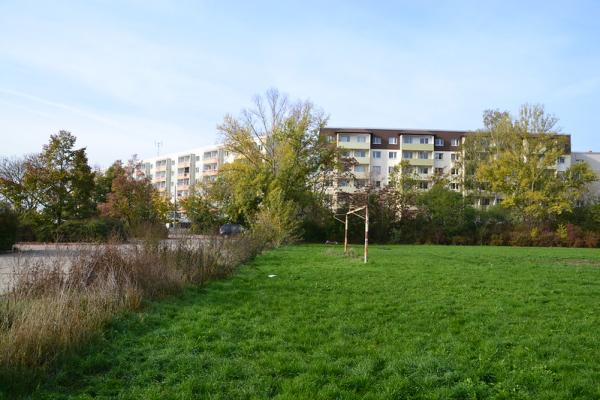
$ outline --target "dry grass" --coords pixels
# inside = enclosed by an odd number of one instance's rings
[[[165,242],[147,240],[140,244],[124,246],[110,245],[98,247],[93,250],[82,250],[69,260],[70,267],[65,267],[64,260],[59,259],[49,265],[27,261],[11,289],[0,300],[0,372],[2,380],[21,375],[25,371],[41,370],[50,365],[60,356],[78,348],[101,330],[104,325],[119,312],[138,309],[144,299],[151,299],[179,292],[188,284],[202,284],[207,281],[228,276],[242,263],[253,257],[260,249],[256,240],[249,236],[232,239],[213,238],[195,241],[191,239]]]

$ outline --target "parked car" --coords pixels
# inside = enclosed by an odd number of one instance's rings
[[[238,235],[244,232],[244,227],[238,224],[234,224],[228,223],[223,225],[222,225],[219,230],[219,234],[223,236],[233,236]]]

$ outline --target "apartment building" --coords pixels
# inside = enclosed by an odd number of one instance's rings
[[[219,145],[189,149],[185,151],[167,154],[145,159],[142,162],[142,171],[158,191],[165,194],[174,202],[181,198],[188,196],[190,192],[198,183],[211,181],[215,180],[220,166],[233,160],[232,156]]]
[[[448,180],[450,190],[462,191],[463,172],[460,166],[462,155],[462,144],[468,131],[435,130],[347,128],[326,127],[321,130],[321,134],[328,142],[337,146],[341,151],[342,156],[352,160],[349,177],[341,177],[328,183],[328,192],[332,194],[340,192],[353,193],[366,187],[383,188],[389,184],[392,170],[406,160],[418,179],[420,188],[426,190],[431,187],[436,176],[443,176]],[[222,145],[195,148],[177,153],[166,154],[142,160],[143,172],[157,189],[175,201],[188,195],[191,189],[200,182],[214,181],[221,166],[234,160],[235,156],[225,151]],[[570,136],[568,136],[568,143],[565,155],[557,161],[556,171],[565,171],[574,162],[587,162],[600,177],[600,153],[570,152]],[[478,199],[478,205],[485,206],[498,203],[500,199],[491,193]],[[593,193],[600,194],[600,181],[592,187]]]
[[[462,172],[458,165],[461,155],[461,145],[466,132],[461,131],[368,129],[344,128],[328,128],[322,129],[321,133],[329,143],[334,143],[341,149],[343,157],[352,158],[356,161],[351,168],[352,179],[341,178],[338,182],[333,182],[330,191],[335,192],[339,191],[352,193],[369,185],[375,188],[381,188],[388,185],[392,171],[403,161],[407,161],[418,179],[420,188],[425,190],[431,187],[435,175],[443,175],[449,177],[451,189],[460,191],[460,179]]]
[[[392,171],[403,161],[407,161],[412,171],[419,181],[419,187],[424,190],[430,189],[436,176],[442,176],[447,179],[451,190],[462,191],[463,172],[460,162],[463,154],[461,146],[468,131],[435,130],[344,128],[327,127],[321,130],[321,134],[328,142],[336,145],[341,151],[342,157],[352,161],[349,172],[350,178],[343,176],[336,181],[328,182],[328,192],[332,194],[342,192],[353,193],[367,186],[377,189],[389,185]],[[564,171],[571,165],[570,144],[570,136],[567,135],[568,143],[565,155],[558,160],[556,167],[557,171]],[[485,206],[498,203],[502,199],[490,193],[477,199],[478,205]],[[592,157],[587,155],[586,161],[593,162]]]
[[[574,163],[587,163],[594,172],[600,177],[600,152],[594,152],[591,151],[587,152],[571,152],[571,161]],[[591,191],[592,195],[596,196],[600,196],[600,181],[597,181],[592,184]]]

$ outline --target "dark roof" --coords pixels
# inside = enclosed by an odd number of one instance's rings
[[[382,138],[382,144],[373,144],[373,140],[371,137],[371,149],[399,149],[399,145],[388,144],[387,138],[395,136],[398,137],[403,134],[414,135],[426,135],[444,139],[444,146],[433,146],[436,151],[454,151],[458,150],[455,146],[451,146],[451,139],[459,139],[466,135],[475,131],[459,130],[418,129],[392,129],[370,128],[334,127],[325,127],[320,130],[322,135],[341,133],[367,133],[373,136],[377,136]],[[567,137],[566,152],[571,153],[571,141],[570,134],[563,134]]]
[[[450,140],[454,138],[460,138],[465,135],[468,131],[426,129],[391,129],[369,128],[348,128],[326,127],[321,129],[321,134],[325,135],[339,133],[368,133],[374,136],[382,137],[382,144],[373,144],[373,140],[371,138],[371,148],[376,149],[398,149],[400,144],[388,144],[387,138],[392,137],[398,137],[401,135],[426,135],[444,139],[444,146],[435,146],[435,150],[442,151],[449,151],[456,150],[456,147],[450,147]]]

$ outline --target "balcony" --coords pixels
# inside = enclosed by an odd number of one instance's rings
[[[218,174],[218,170],[214,169],[215,170],[203,170],[202,172],[203,176],[214,176]]]
[[[410,135],[405,136],[401,134],[400,139],[400,148],[403,152],[404,150],[409,151],[429,151],[434,152],[434,137],[428,137],[428,143],[424,143],[416,142],[421,139],[421,138]],[[405,138],[411,138],[413,143],[405,143]]]
[[[212,157],[203,158],[202,161],[205,164],[213,164],[218,163],[218,157],[216,156]]]
[[[412,158],[410,159],[404,159],[402,160],[407,160],[411,166],[424,166],[433,167],[434,163],[434,159],[424,159],[416,158]]]
[[[351,149],[357,149],[361,150],[366,149],[367,151],[370,147],[370,134],[337,134],[337,144],[338,148]],[[348,136],[350,139],[350,141],[341,141],[341,136]],[[364,138],[364,142],[359,142],[358,139],[359,137]]]

